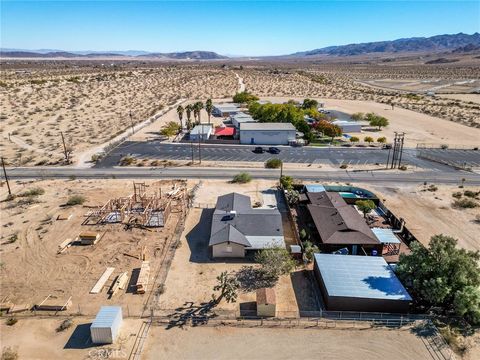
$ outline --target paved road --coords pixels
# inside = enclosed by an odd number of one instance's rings
[[[60,167],[34,167],[32,168],[7,168],[8,176],[13,179],[32,178],[68,178],[72,177],[81,178],[124,178],[128,179],[141,178],[171,178],[194,179],[230,179],[240,171],[247,171],[256,179],[278,179],[280,170],[275,170],[254,168],[250,169],[228,168],[207,168],[179,167],[155,169],[141,168],[116,168],[102,169],[96,168],[84,169]],[[480,185],[480,175],[462,171],[456,171],[447,173],[432,171],[421,171],[413,173],[405,172],[396,173],[392,172],[355,172],[342,170],[334,171],[325,171],[320,169],[296,170],[286,169],[283,174],[292,176],[298,179],[309,181],[369,182],[390,184],[403,183],[421,183],[425,182],[440,184],[460,184],[462,178],[466,178],[466,184],[475,185]]]
[[[201,144],[201,156],[203,161],[248,162],[263,162],[274,157],[279,158],[288,163],[328,164],[337,167],[341,164],[356,165],[386,164],[390,151],[376,148],[322,147],[279,147],[281,150],[280,154],[274,155],[269,153],[259,154],[253,153],[254,146],[238,145],[223,145]],[[116,148],[103,160],[94,167],[99,168],[109,168],[117,165],[122,157],[128,155],[140,158],[175,160],[192,160],[192,151],[194,160],[198,162],[199,156],[198,144],[193,145],[182,143],[163,143],[158,141],[144,142],[128,141]],[[416,149],[405,149],[402,162],[415,166],[440,171],[451,172],[455,170],[446,166],[422,159],[416,157]]]
[[[417,155],[429,159],[442,162],[446,164],[449,164],[462,167],[480,167],[480,150],[441,149],[420,149],[417,151]]]

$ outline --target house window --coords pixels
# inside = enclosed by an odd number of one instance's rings
[[[233,249],[232,250],[232,246],[226,246],[226,252],[228,253],[232,253]]]

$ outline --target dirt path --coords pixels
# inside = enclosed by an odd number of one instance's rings
[[[237,73],[234,73],[236,77],[238,80],[239,88],[239,92],[241,92],[245,91],[245,85],[243,81],[243,77],[242,79]]]
[[[166,330],[162,327],[153,327],[150,331],[150,337],[143,355],[143,359],[193,359],[197,360],[210,359],[247,359],[251,360],[270,359],[302,359],[355,360],[360,359],[423,360],[432,358],[421,339],[407,329],[403,330],[369,329],[365,330],[333,329],[292,329],[208,327],[187,328]]]

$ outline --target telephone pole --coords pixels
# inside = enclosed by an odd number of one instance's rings
[[[4,175],[6,182],[8,190],[8,194],[11,195],[11,189],[9,183],[9,182],[6,171],[4,162],[4,158],[2,157],[1,156],[1,161],[4,174]]]
[[[129,115],[132,129],[132,133],[133,135],[135,131],[133,121],[133,117],[132,112],[133,111],[129,110]]]
[[[68,165],[69,162],[69,157],[65,142],[63,132],[60,132],[62,140],[64,152],[65,160]]]

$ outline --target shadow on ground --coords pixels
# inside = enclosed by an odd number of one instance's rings
[[[78,324],[67,342],[64,347],[64,349],[84,349],[89,348],[97,346],[91,342],[90,331],[91,322],[86,324]]]

